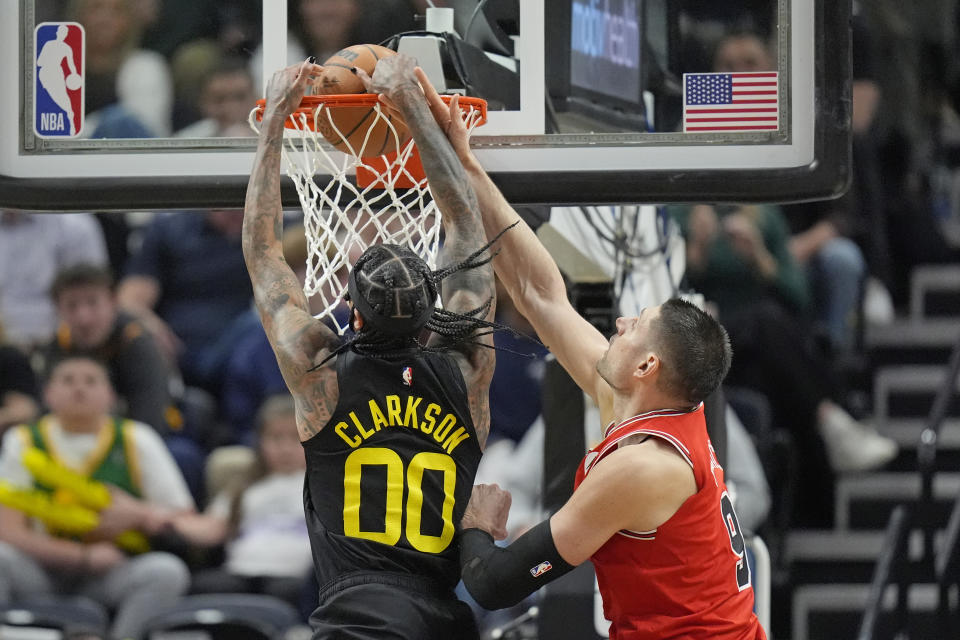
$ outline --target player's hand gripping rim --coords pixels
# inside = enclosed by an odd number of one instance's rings
[[[439,95],[422,68],[416,67],[415,73],[426,98],[432,114],[454,149],[461,161],[467,158],[471,153],[469,142],[469,135],[459,102],[460,95],[454,93],[448,105]]]
[[[302,101],[308,87],[312,85],[324,70],[323,66],[315,63],[315,58],[312,56],[305,61],[299,64],[286,67],[275,72],[270,79],[267,86],[264,119],[271,118],[277,118],[284,120],[296,111]]]
[[[469,135],[459,103],[459,95],[453,95],[449,104],[440,97],[422,68],[416,67],[414,72],[423,92],[434,119],[450,142],[461,161],[470,155]],[[403,114],[389,96],[381,92],[378,97],[383,109],[396,121],[404,122]],[[365,71],[355,67],[354,72],[360,78],[368,92],[375,92],[373,81]]]

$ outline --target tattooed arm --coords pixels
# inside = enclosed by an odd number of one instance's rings
[[[461,162],[434,117],[418,82],[418,75],[424,77],[411,58],[398,54],[378,62],[372,80],[358,73],[368,85],[368,90],[383,94],[404,120],[417,145],[433,198],[442,214],[445,241],[438,257],[438,267],[456,265],[486,243],[478,202]],[[471,342],[459,344],[453,355],[457,358],[467,384],[470,408],[479,440],[483,446],[489,432],[489,387],[495,364],[494,350]],[[453,274],[443,281],[442,296],[445,309],[460,313],[474,310],[490,301],[490,306],[483,319],[492,320],[495,309],[495,289],[492,266],[485,265]],[[455,98],[449,110],[450,117],[460,117],[458,105]],[[477,342],[492,345],[492,335],[479,337]]]
[[[284,121],[299,105],[308,81],[323,68],[307,62],[276,72],[267,86],[267,100],[254,165],[247,188],[242,239],[244,257],[253,286],[255,302],[266,334],[275,353],[282,375],[296,402],[298,431],[302,440],[308,440],[325,425],[336,405],[338,392],[334,370],[325,367],[311,372],[310,368],[325,357],[337,342],[333,332],[310,315],[306,298],[298,279],[283,257],[281,241],[283,219],[280,195],[280,168]]]

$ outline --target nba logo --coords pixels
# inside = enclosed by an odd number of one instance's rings
[[[548,561],[543,561],[543,562],[533,567],[529,570],[531,575],[535,578],[539,577],[552,569],[552,564]]]
[[[412,381],[413,377],[412,368],[408,366],[402,370],[402,379],[403,383],[407,386],[412,386]]]
[[[35,28],[34,129],[38,137],[76,137],[82,131],[84,114],[84,55],[85,35],[81,24],[69,22],[59,23],[41,23]]]

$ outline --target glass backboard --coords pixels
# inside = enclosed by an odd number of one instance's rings
[[[265,79],[275,69],[315,53],[321,60],[344,44],[384,42],[430,61],[431,47],[440,49],[442,64],[432,73],[447,89],[486,98],[491,104],[489,122],[472,137],[479,158],[510,200],[518,204],[629,203],[695,201],[780,202],[831,197],[843,192],[849,176],[849,3],[820,0],[744,0],[721,4],[699,0],[367,0],[248,0],[244,1],[182,0],[10,0],[0,4],[0,47],[9,63],[0,69],[0,206],[47,210],[215,207],[241,205],[255,145],[253,134],[238,118],[260,94]],[[734,37],[750,37],[761,43],[764,60],[741,60],[738,68],[716,58],[717,46]],[[423,31],[444,23],[418,19],[429,3],[453,9],[452,32],[442,38]],[[284,201],[294,206],[297,196],[289,183],[284,189]]]

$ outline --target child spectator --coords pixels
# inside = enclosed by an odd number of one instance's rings
[[[23,461],[27,447],[39,448],[63,467],[108,485],[111,503],[98,513],[98,527],[83,536],[66,536],[35,526],[24,512],[0,505],[0,605],[24,598],[53,594],[75,594],[88,597],[116,611],[111,630],[111,638],[140,638],[145,620],[159,608],[172,604],[188,589],[189,575],[185,563],[170,553],[149,551],[129,558],[114,541],[121,532],[135,531],[150,537],[164,532],[180,515],[193,513],[194,504],[182,477],[161,439],[147,425],[110,416],[114,396],[105,367],[87,356],[68,356],[53,367],[43,397],[51,412],[34,423],[8,430],[0,454],[0,478],[13,487],[50,492],[50,488],[39,484]]]
[[[195,497],[202,495],[202,476],[205,454],[199,442],[207,425],[191,425],[185,430],[180,412],[175,409],[170,391],[172,374],[153,337],[136,318],[117,308],[113,277],[105,267],[80,263],[57,273],[49,292],[61,319],[56,336],[46,349],[47,361],[54,362],[70,354],[87,354],[102,362],[107,368],[111,381],[123,404],[122,415],[153,427],[165,440]]]
[[[203,571],[195,576],[192,590],[196,593],[231,592],[255,592],[276,596],[298,606],[305,585],[312,572],[313,564],[303,507],[304,453],[298,437],[294,401],[288,394],[268,397],[258,412],[257,423],[259,437],[255,465],[245,484],[219,493],[205,512],[212,522],[207,528],[211,544],[226,543],[226,561],[221,568]]]
[[[106,364],[113,386],[126,405],[123,414],[131,419],[146,423],[161,433],[167,432],[171,400],[169,392],[170,369],[151,336],[133,316],[118,309],[115,297],[113,277],[107,269],[99,265],[79,264],[59,271],[49,291],[60,320],[54,340],[47,346],[47,359],[54,363],[67,354],[85,353]]]

